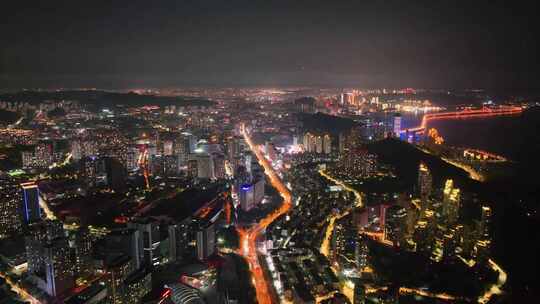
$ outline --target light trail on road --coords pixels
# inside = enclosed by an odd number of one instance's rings
[[[246,130],[244,125],[242,125],[242,134],[251,151],[254,153],[273,187],[279,192],[283,199],[281,206],[262,219],[256,224],[248,229],[237,229],[240,239],[240,247],[238,251],[240,255],[244,256],[248,263],[252,275],[252,279],[255,286],[257,301],[260,304],[272,304],[272,296],[270,292],[270,284],[266,280],[262,269],[258,260],[257,247],[256,243],[257,239],[272,222],[277,218],[288,211],[292,206],[292,196],[288,189],[283,183],[266,158],[262,154],[259,148],[253,143]]]
[[[32,304],[40,304],[42,303],[27,292],[27,291],[20,287],[10,279],[8,275],[3,273],[4,272],[0,272],[0,277],[4,279],[14,292],[17,293],[22,300],[30,302]]]
[[[320,253],[322,254],[330,260],[331,247],[330,242],[331,237],[335,227],[335,221],[340,219],[349,214],[352,208],[349,208],[340,214],[333,215],[329,220],[327,228],[325,232],[325,236],[321,245],[320,249]],[[355,203],[354,207],[360,207],[363,205],[362,200],[362,196],[360,192],[353,188],[347,185],[343,182],[327,174],[324,170],[320,169],[319,174],[327,179],[340,186],[345,190],[353,193],[355,197]],[[354,296],[354,285],[355,284],[348,280],[341,284],[341,291],[353,304]],[[330,263],[336,266],[331,268],[338,276],[339,271],[337,263]]]

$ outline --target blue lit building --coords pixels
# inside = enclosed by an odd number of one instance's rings
[[[39,204],[39,190],[37,185],[33,182],[30,182],[21,184],[22,190],[22,212],[24,223],[27,224],[37,221],[41,220],[41,212]]]

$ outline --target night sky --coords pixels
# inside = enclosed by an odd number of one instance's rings
[[[142,86],[158,87],[208,85],[222,86],[323,85],[328,86],[462,88],[539,88],[538,77],[540,70],[537,15],[539,10],[538,4],[525,4],[518,1],[295,1],[236,1],[232,0],[214,1],[199,0],[189,1],[10,1],[2,4],[0,16],[0,88],[41,87],[88,87],[123,88]]]

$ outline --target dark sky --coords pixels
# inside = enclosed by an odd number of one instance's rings
[[[538,88],[539,58],[538,5],[521,3],[517,1],[360,1],[270,1],[201,0],[185,1],[132,0],[96,1],[29,1],[19,0],[1,4],[0,13],[0,88],[33,87],[110,87],[206,85],[311,85],[381,87],[435,87]]]

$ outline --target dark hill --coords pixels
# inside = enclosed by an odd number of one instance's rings
[[[0,124],[11,124],[17,121],[20,117],[17,113],[0,109]]]
[[[311,114],[301,113],[297,114],[302,126],[303,131],[309,131],[319,133],[330,133],[336,135],[349,130],[358,124],[350,119],[336,116],[328,115],[319,112],[315,114]]]
[[[368,150],[372,153],[377,154],[380,161],[391,165],[396,169],[396,173],[409,184],[411,188],[416,187],[418,170],[420,161],[425,162],[432,172],[433,176],[433,182],[435,187],[440,187],[446,179],[452,178],[456,185],[461,188],[472,191],[478,190],[479,183],[469,178],[468,173],[461,169],[447,163],[435,156],[426,153],[417,149],[412,145],[406,142],[391,138],[388,138],[368,145]]]

